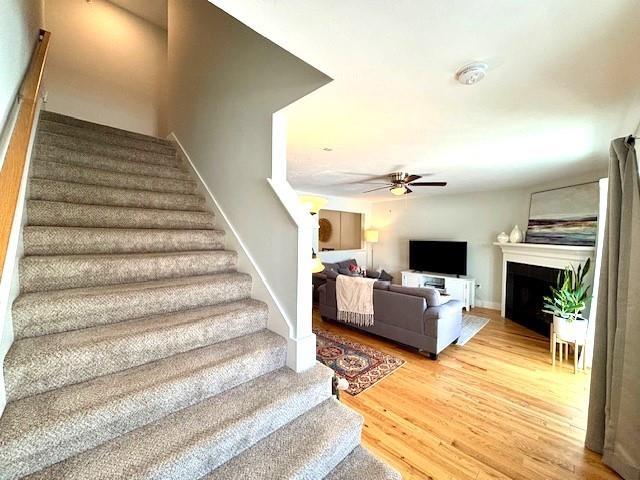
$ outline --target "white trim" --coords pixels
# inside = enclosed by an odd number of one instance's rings
[[[509,243],[503,244],[496,242],[493,244],[500,247],[503,253],[502,272],[501,315],[505,318],[506,301],[507,264],[511,262],[542,266],[552,268],[563,269],[568,265],[577,266],[583,263],[589,258],[593,261],[596,247],[580,246],[554,245],[522,243]]]
[[[500,310],[501,306],[500,302],[496,302],[487,300],[482,300],[476,299],[476,306],[482,308],[490,309],[495,310]]]
[[[268,303],[270,312],[268,328],[273,331],[287,338],[287,366],[298,372],[305,370],[315,365],[315,337],[311,329],[312,300],[311,295],[311,256],[310,252],[311,238],[311,218],[300,205],[296,194],[287,182],[266,179],[298,227],[298,286],[296,312],[296,318],[292,319],[287,315],[268,281],[206,183],[176,135],[173,131],[166,137],[175,142],[187,162],[196,175],[202,188],[225,224],[225,229],[232,235],[239,250],[239,255],[245,256],[254,275],[254,297]],[[256,282],[264,289],[264,295],[256,295]],[[275,175],[276,178],[283,178],[282,175]]]
[[[19,278],[19,260],[23,255],[23,226],[27,223],[26,204],[31,157],[40,113],[42,106],[42,101],[38,99],[30,137],[14,215],[6,252],[5,260],[0,278],[0,364],[4,364],[4,359],[14,339],[11,308],[20,291]],[[6,404],[6,392],[4,380],[4,372],[0,370],[0,416]],[[15,128],[15,121],[11,129]]]
[[[285,319],[290,328],[292,328],[291,323],[286,314],[282,306],[277,299],[271,287],[267,281],[263,273],[250,253],[222,208],[204,180],[180,141],[173,131],[166,137],[175,142],[195,173],[200,183],[222,217],[230,232],[234,237],[242,249],[242,253],[246,255],[257,274],[272,298],[279,311]]]

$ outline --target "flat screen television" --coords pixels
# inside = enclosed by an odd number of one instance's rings
[[[466,275],[467,269],[467,242],[455,241],[431,241],[409,240],[409,259],[410,269],[420,271],[445,274],[462,275]]]

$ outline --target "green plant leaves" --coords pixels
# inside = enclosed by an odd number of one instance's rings
[[[544,311],[553,315],[564,318],[570,321],[579,317],[581,312],[586,308],[586,302],[589,297],[589,285],[585,283],[590,267],[590,258],[582,265],[578,265],[577,269],[572,266],[568,266],[563,270],[559,272],[555,286],[550,286],[551,296],[543,296],[544,304]]]

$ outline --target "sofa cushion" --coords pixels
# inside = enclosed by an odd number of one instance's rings
[[[339,274],[336,270],[328,270],[326,274],[326,278],[329,279],[335,280]]]
[[[407,295],[417,296],[420,297],[425,298],[428,307],[434,307],[438,306],[442,304],[441,297],[439,291],[433,288],[405,287],[406,286],[390,285],[390,291]]]
[[[339,268],[338,271],[339,274],[347,276],[358,276],[358,274],[356,273],[351,272],[348,268]]]

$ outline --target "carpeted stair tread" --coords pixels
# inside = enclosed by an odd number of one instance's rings
[[[65,124],[75,126],[107,133],[120,135],[144,140],[166,145],[173,145],[170,141],[166,139],[121,129],[119,128],[96,123],[62,114],[54,112],[42,110],[40,113],[40,120]]]
[[[30,182],[29,195],[31,199],[83,204],[118,206],[170,210],[207,211],[205,199],[198,195],[188,195],[176,193],[165,193],[91,185],[36,178],[32,178]]]
[[[99,131],[91,129],[47,120],[44,119],[38,123],[38,131],[68,136],[72,138],[79,138],[96,142],[115,145],[168,155],[175,155],[176,151],[173,146],[151,140],[134,138],[104,131]]]
[[[175,153],[169,154],[145,151],[133,148],[74,137],[52,133],[45,131],[38,131],[36,135],[36,142],[42,145],[53,145],[75,150],[81,152],[94,153],[115,158],[133,160],[146,163],[175,167],[180,164],[180,161]]]
[[[363,479],[370,480],[402,480],[401,475],[396,471],[375,457],[363,447],[357,446],[324,480],[359,480]]]
[[[190,229],[213,229],[215,225],[215,216],[209,212],[188,211],[180,210],[168,210],[81,204],[36,200],[27,200],[27,216],[29,225],[53,226],[88,227],[135,228]]]
[[[192,178],[189,172],[179,167],[172,167],[161,165],[157,165],[123,159],[117,159],[97,154],[85,153],[57,146],[36,144],[34,147],[34,159],[42,161],[48,161],[57,163],[121,173],[129,173],[148,176],[189,180]]]
[[[8,478],[15,478],[41,469],[145,425],[284,366],[286,358],[286,341],[274,333],[264,330],[256,333],[170,357],[126,370],[9,403],[0,421],[0,471]]]
[[[250,299],[240,301],[147,317],[114,324],[49,335],[27,338],[14,342],[5,359],[4,370],[8,401],[11,401],[130,368],[176,354],[246,335],[266,328],[268,309],[264,303]]]
[[[208,250],[216,250],[225,248],[225,234],[223,230],[185,230],[102,228],[65,227],[47,226],[25,226],[23,230],[23,240],[25,255],[54,255],[139,253]]]
[[[252,447],[244,451],[203,478],[210,480],[255,479],[259,478],[278,479],[322,479],[332,470],[359,444],[363,420],[361,416],[343,405],[331,397],[324,402],[273,433]]]
[[[132,283],[173,278],[204,275],[235,271],[237,266],[237,255],[236,251],[213,250],[209,251],[93,255],[73,255],[31,256],[23,257],[20,262],[20,284],[22,293]]]
[[[190,179],[158,177],[128,173],[123,173],[60,163],[35,159],[32,163],[31,172],[31,178],[38,178],[70,182],[81,184],[98,185],[110,187],[152,191],[168,193],[198,194],[196,183]]]
[[[207,306],[249,298],[251,294],[251,276],[240,273],[220,273],[218,274],[177,278],[138,283],[50,291],[21,294],[14,302],[12,309],[14,334],[17,339],[110,324],[150,315],[154,315]]]
[[[330,386],[332,371],[320,364],[302,373],[298,374],[287,368],[272,372],[115,439],[92,450],[83,453],[36,473],[33,479],[98,480],[135,478],[140,480],[163,479],[183,480],[199,478],[279,428],[326,400],[331,394]],[[260,476],[244,478],[286,478]],[[271,462],[270,456],[264,462]]]

